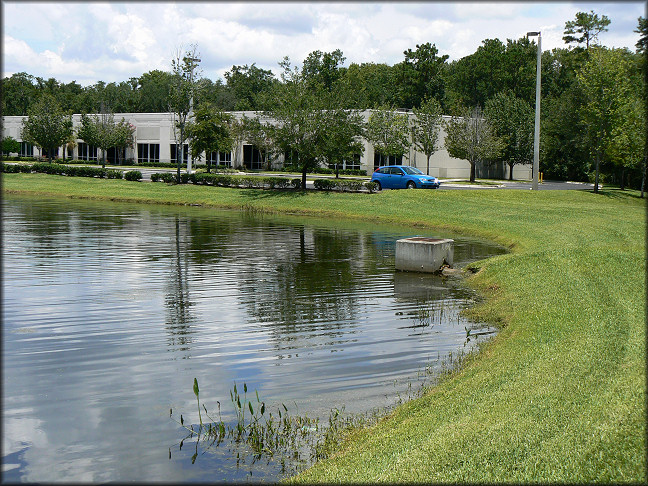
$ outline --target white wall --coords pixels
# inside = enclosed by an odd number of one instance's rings
[[[137,163],[137,143],[159,144],[160,149],[159,156],[160,162],[171,162],[170,143],[176,143],[173,125],[173,113],[116,113],[113,118],[117,121],[124,119],[136,127],[134,149],[127,149],[126,158],[131,158]],[[430,157],[429,174],[443,179],[448,178],[468,178],[470,174],[470,165],[468,161],[451,157],[445,148],[441,148]],[[4,116],[3,121],[3,136],[11,136],[21,142],[22,116]],[[409,151],[403,159],[403,164],[414,166],[427,173],[426,155],[411,146]],[[361,169],[366,170],[368,175],[373,172],[374,150],[372,145],[365,140],[364,145],[365,150],[361,158]],[[531,179],[531,165],[514,166],[514,179]],[[257,116],[256,112],[247,111],[230,112],[237,119],[241,119],[244,115],[251,118]],[[79,128],[82,115],[76,114],[72,116],[74,128]],[[445,131],[441,128],[440,139],[440,146],[445,138]],[[361,113],[367,121],[371,111],[366,110]],[[34,156],[41,156],[41,150],[34,146]],[[233,166],[237,164],[235,154],[237,150],[233,150],[232,161]],[[240,152],[242,161],[242,141],[237,148]],[[77,157],[77,151],[75,147],[73,158]],[[508,167],[505,172],[505,177],[508,177]],[[444,121],[450,118],[444,115]],[[277,162],[283,162],[281,157]]]

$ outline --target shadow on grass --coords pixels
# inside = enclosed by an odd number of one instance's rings
[[[600,189],[598,194],[611,199],[624,200],[632,199],[633,200],[642,200],[640,191],[628,189],[624,190],[616,188],[612,189]],[[594,193],[594,191],[592,190],[589,192]]]
[[[288,189],[284,190],[280,189],[245,189],[241,191],[241,193],[253,200],[283,199],[297,200],[306,196],[308,191],[306,191],[299,189]]]

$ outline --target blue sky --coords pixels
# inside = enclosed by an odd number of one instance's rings
[[[370,2],[129,2],[33,2],[3,1],[3,77],[23,71],[46,79],[52,77],[65,83],[75,80],[83,86],[100,81],[124,81],[154,69],[169,70],[171,60],[177,50],[196,43],[201,59],[202,75],[213,80],[221,78],[234,65],[253,64],[279,74],[278,62],[288,55],[297,66],[313,50],[330,51],[340,48],[346,57],[345,64],[367,62],[394,64],[403,60],[403,51],[429,41],[452,60],[472,54],[485,38],[518,39],[530,31],[541,30],[543,51],[566,46],[562,40],[565,22],[573,19],[578,11],[590,11],[610,17],[609,31],[600,35],[600,43],[609,47],[626,47],[635,51],[637,18],[646,15],[646,2],[418,2],[414,3]]]

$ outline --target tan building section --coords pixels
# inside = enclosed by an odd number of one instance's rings
[[[134,147],[126,150],[125,160],[134,164],[145,162],[176,162],[177,145],[172,113],[116,113],[113,118],[117,121],[123,118],[136,127]],[[199,164],[205,164],[208,156],[213,163],[218,163],[232,167],[261,168],[260,156],[255,147],[243,141],[230,152],[222,152],[218,154],[202,154]],[[466,160],[450,157],[444,146],[430,157],[429,174],[444,179],[467,179],[470,174],[470,165]],[[373,146],[364,140],[364,153],[360,156],[359,161],[349,162],[348,167],[358,168],[366,171],[370,176],[377,163],[384,161],[376,157]],[[88,146],[78,139],[75,147],[65,155],[70,159],[93,160],[101,159],[101,151]],[[21,135],[23,118],[19,116],[4,116],[3,121],[3,137],[10,136],[22,142]],[[508,178],[508,167],[503,162],[492,166],[477,166],[477,178]],[[426,155],[418,151],[412,145],[400,162],[404,165],[412,165],[427,174]],[[515,165],[513,175],[515,179],[531,179],[532,165]],[[42,153],[38,147],[31,147],[26,143],[22,143],[19,155],[40,157]],[[250,118],[258,116],[256,112],[230,112],[238,120],[245,116]],[[285,157],[279,156],[272,163],[273,168],[282,168]],[[75,114],[72,119],[75,129],[79,127],[81,122],[81,115]],[[366,121],[372,111],[366,110],[362,112]],[[441,127],[440,140],[445,140],[445,131]],[[64,147],[60,147],[59,154],[63,153]],[[450,119],[444,115],[444,120]]]

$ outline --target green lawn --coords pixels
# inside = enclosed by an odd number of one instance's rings
[[[646,204],[635,191],[603,190],[599,195],[578,191],[464,190],[460,191],[387,191],[375,194],[270,191],[184,186],[41,175],[3,174],[3,191],[104,199],[198,205],[317,215],[441,228],[494,240],[511,248],[512,252],[474,264],[481,269],[467,280],[487,298],[471,312],[476,318],[499,324],[503,330],[474,357],[469,358],[462,369],[418,399],[406,403],[374,427],[356,432],[332,458],[321,462],[290,481],[317,482],[464,482],[646,482]]]

